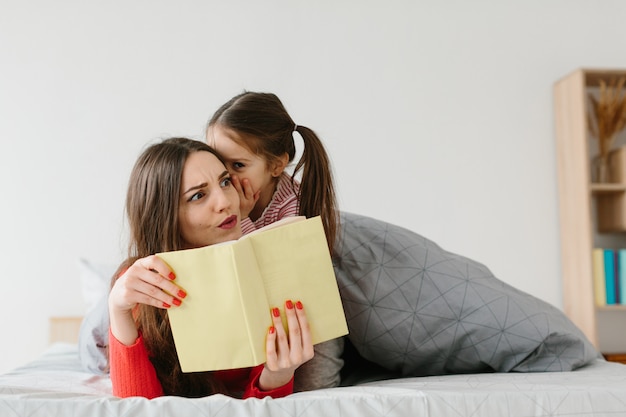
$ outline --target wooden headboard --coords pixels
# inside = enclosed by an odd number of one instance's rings
[[[79,331],[82,320],[82,316],[68,316],[66,317],[53,317],[49,318],[49,341],[51,344],[56,342],[77,343],[78,339]]]

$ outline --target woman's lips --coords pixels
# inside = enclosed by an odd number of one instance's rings
[[[237,216],[235,215],[231,215],[226,218],[218,227],[224,229],[230,229],[236,226],[237,224]]]

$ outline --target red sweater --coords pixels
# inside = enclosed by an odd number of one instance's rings
[[[113,395],[120,397],[142,396],[150,399],[164,395],[162,387],[151,362],[141,334],[133,345],[129,346],[124,345],[117,340],[109,330],[110,375],[112,383]],[[260,365],[256,367],[221,371],[215,373],[216,377],[227,387],[231,387],[235,391],[244,391],[243,398],[262,398],[268,396],[274,398],[285,397],[293,392],[293,378],[285,385],[269,391],[262,391],[259,387],[259,378],[264,366]]]

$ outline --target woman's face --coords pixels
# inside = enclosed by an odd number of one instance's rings
[[[184,164],[181,181],[179,212],[179,222],[184,248],[194,248],[237,239],[242,236],[240,220],[238,193],[232,185],[230,179],[230,175],[222,162],[212,153],[204,151],[198,151],[190,154]]]

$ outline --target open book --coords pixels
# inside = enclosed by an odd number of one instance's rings
[[[284,304],[286,300],[301,301],[307,314],[314,344],[345,335],[348,330],[322,223],[319,217],[307,219],[301,216],[286,218],[244,236],[238,240],[195,249],[168,252],[157,254],[175,271],[177,284],[188,292],[181,306],[167,310],[182,372],[193,372],[239,368],[255,366],[266,361],[265,347],[267,331],[272,324],[270,309],[276,307],[280,308],[285,328]]]

